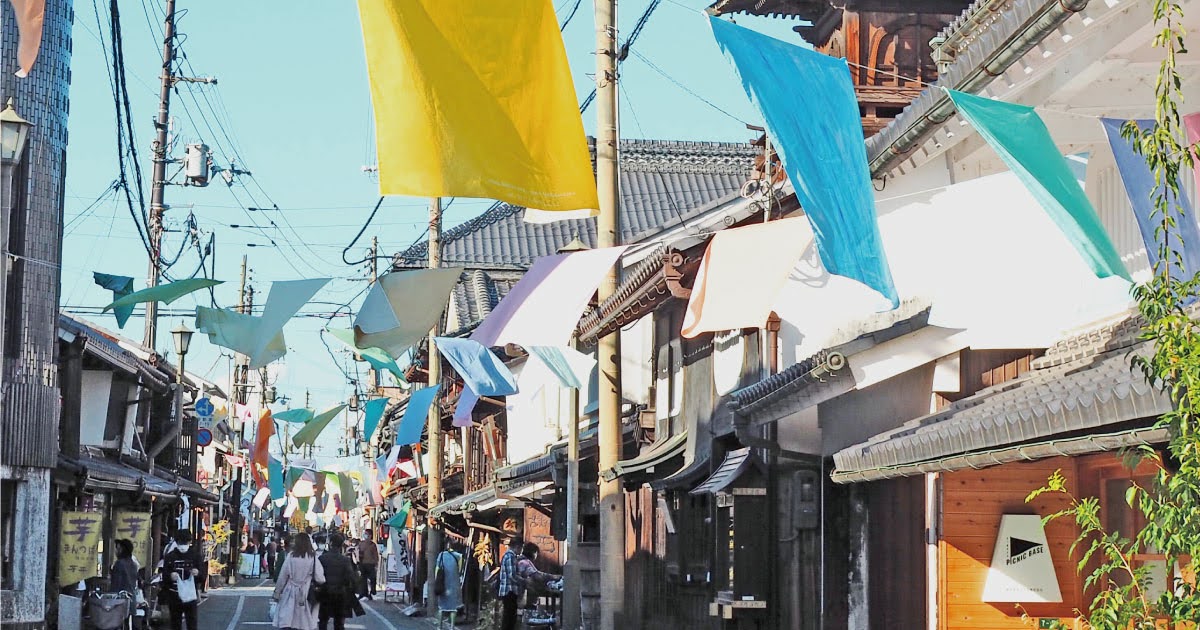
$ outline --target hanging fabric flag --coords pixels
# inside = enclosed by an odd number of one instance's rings
[[[381,194],[427,197],[474,197],[500,200],[545,211],[599,208],[591,162],[566,53],[551,0],[528,0],[502,3],[476,2],[464,5],[436,0],[361,0],[359,4],[375,117]]]
[[[314,411],[310,409],[302,408],[292,409],[272,414],[275,420],[290,423],[296,423],[301,424],[309,422],[314,416]]]
[[[331,420],[339,414],[346,407],[345,403],[326,410],[320,414],[315,416],[300,429],[292,439],[293,445],[297,447],[307,444],[313,444],[322,431],[327,427]]]
[[[854,279],[881,293],[895,308],[899,303],[878,227],[858,104],[846,60],[805,49],[713,17],[709,19],[715,39],[734,66],[745,91],[761,113],[811,227],[822,264],[829,273]]]
[[[268,467],[269,449],[269,441],[274,432],[274,423],[270,409],[264,409],[258,422],[255,438],[254,450],[250,468],[253,480],[260,487],[266,487],[266,482],[261,471]]]
[[[1200,142],[1200,112],[1185,115],[1182,119],[1186,134],[1188,146],[1194,146]],[[1200,155],[1193,154],[1193,174],[1194,180],[1197,186],[1196,190],[1200,192]]]
[[[571,347],[537,346],[527,346],[526,350],[545,364],[558,380],[561,385],[566,388],[584,388],[590,380],[590,376],[596,365],[596,361],[592,356],[581,353]]]
[[[307,515],[309,511],[312,504],[311,497],[298,497],[298,506],[297,506],[301,513]]]
[[[375,506],[382,505],[383,501],[381,482],[381,475],[375,463],[372,462],[367,474],[368,497],[371,505]]]
[[[384,275],[371,287],[354,321],[354,346],[359,349],[379,348],[391,357],[399,357],[421,341],[439,319],[448,304],[450,294],[461,275],[462,269],[452,267],[391,273]]]
[[[244,465],[244,461],[243,457],[229,454],[225,454],[224,458],[227,464],[234,468],[240,468]]]
[[[210,342],[246,355],[250,360],[249,369],[258,369],[283,356],[287,350],[282,331],[285,324],[328,282],[329,278],[273,282],[261,316],[246,315],[232,311],[197,307],[196,323],[198,330],[209,334]]]
[[[405,528],[407,520],[408,513],[405,509],[397,512],[385,522],[386,525],[394,529],[401,530]]]
[[[130,293],[116,299],[104,308],[103,312],[124,307],[131,307],[136,304],[150,302],[161,302],[169,304],[186,295],[200,290],[222,284],[223,281],[213,280],[202,278],[191,278],[151,287]]]
[[[98,272],[93,272],[94,282],[101,287],[112,291],[114,302],[133,293],[134,280],[130,277],[106,274]],[[122,329],[134,310],[134,306],[132,304],[117,307],[113,309],[118,328]]]
[[[430,409],[434,404],[440,385],[415,390],[411,394],[397,431],[395,445],[402,445],[415,444],[420,442],[422,431],[425,427]]]
[[[268,479],[270,495],[273,500],[277,500],[286,498],[284,474],[282,463],[274,457],[270,457],[268,463]]]
[[[800,259],[809,240],[810,228],[803,218],[791,218],[720,231],[714,234],[698,270],[683,322],[681,334],[686,338],[693,338],[703,333],[762,326],[768,318],[790,273]]]
[[[483,396],[505,396],[517,393],[516,380],[509,369],[490,349],[471,339],[436,337],[436,348],[447,360],[468,386],[476,393]]]
[[[464,385],[463,389],[457,402],[455,408],[452,422],[454,427],[468,427],[473,425],[473,411],[481,397],[468,385]]]
[[[367,402],[364,406],[364,434],[363,441],[370,443],[374,433],[386,409],[389,399],[387,398],[375,398]]]
[[[1183,267],[1181,279],[1191,279],[1200,269],[1200,230],[1185,191],[1176,180],[1175,185],[1180,194],[1176,198],[1167,185],[1155,183],[1156,178],[1143,156],[1137,154],[1128,140],[1122,137],[1121,130],[1126,121],[1106,118],[1100,118],[1106,134],[1131,205],[1152,267],[1159,264],[1159,244],[1155,233],[1160,224],[1162,218],[1156,207],[1156,199],[1161,195],[1168,196],[1168,212],[1177,226],[1168,239],[1169,250],[1181,253]],[[1136,124],[1142,132],[1155,126],[1155,120],[1137,120]],[[1178,278],[1180,270],[1171,265],[1171,275]]]
[[[267,488],[263,487],[258,489],[253,500],[253,504],[257,509],[262,509],[271,496],[271,491]]]
[[[948,90],[958,112],[978,132],[1037,199],[1098,277],[1118,276],[1129,280],[1129,274],[1084,191],[1080,188],[1042,120],[1032,107],[1004,102],[952,90]]]
[[[27,77],[37,59],[42,39],[46,0],[10,0],[17,26],[17,59],[18,69],[14,74],[19,78]]]
[[[340,473],[338,476],[342,511],[349,511],[358,506],[357,496],[352,479],[348,474]]]
[[[376,458],[375,462],[375,466],[379,474],[380,480],[381,482],[389,476],[390,470],[388,462],[389,460],[390,450],[389,452]],[[398,447],[393,447],[393,450],[398,449]]]
[[[583,311],[604,276],[625,250],[626,246],[619,246],[540,257],[473,333],[470,338],[486,347],[512,343],[523,346],[536,345],[563,346],[567,345]]]
[[[403,372],[396,363],[394,359],[383,350],[375,347],[359,348],[355,345],[354,336],[354,331],[347,329],[326,329],[332,336],[354,351],[357,358],[367,363],[376,370],[387,370],[393,374],[403,387],[409,386]]]

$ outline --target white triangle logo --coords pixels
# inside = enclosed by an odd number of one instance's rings
[[[1050,553],[1041,518],[1036,515],[1003,515],[982,598],[986,602],[1061,602],[1062,598],[1053,562]]]

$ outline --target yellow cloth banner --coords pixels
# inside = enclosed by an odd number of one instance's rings
[[[97,575],[98,559],[98,548],[102,529],[103,515],[99,513],[65,512],[61,514],[59,550],[59,586],[72,585],[84,579]]]
[[[551,0],[468,1],[424,0],[358,0],[374,109],[381,195],[488,197],[539,210],[558,211],[598,208],[596,186],[568,62]]]
[[[133,543],[133,553],[142,567],[149,566],[150,554],[150,543],[151,515],[146,513],[118,510],[115,515],[114,532],[114,540],[127,539]]]

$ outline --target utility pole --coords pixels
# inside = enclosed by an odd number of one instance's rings
[[[431,509],[442,501],[442,467],[443,463],[440,426],[440,405],[436,396],[427,420],[428,445],[430,460],[427,488],[427,506]],[[439,268],[441,263],[441,237],[442,207],[440,198],[432,198],[429,208],[428,268]],[[427,567],[427,579],[432,580],[435,573],[437,558],[442,547],[442,533],[440,527],[430,518],[426,528],[425,550]],[[440,315],[429,335],[428,348],[428,386],[432,387],[440,384],[440,360],[434,338],[442,333]],[[437,603],[430,586],[426,606],[430,617],[437,615]]]
[[[378,281],[378,237],[373,235],[370,260],[370,285],[372,286]],[[377,394],[377,390],[379,383],[379,372],[376,368],[372,367],[368,369],[368,391],[373,395]]]
[[[307,459],[311,459],[312,455],[312,442],[304,444],[302,454]],[[307,388],[305,391],[305,409],[311,409],[310,405],[311,403],[310,392]]]
[[[597,220],[597,243],[600,248],[619,245],[618,198],[618,162],[619,138],[617,114],[618,77],[617,60],[616,0],[595,0],[597,111],[596,167],[599,208]],[[623,612],[624,592],[624,536],[625,522],[623,494],[619,480],[606,481],[601,477],[599,484],[601,593],[600,598],[600,630],[615,630]],[[617,464],[621,454],[622,431],[620,422],[621,408],[620,357],[619,331],[614,331],[598,340],[598,467],[605,471]],[[598,298],[601,304],[614,293],[618,279],[618,267],[611,268],[599,287]]]
[[[152,147],[152,171],[151,204],[148,222],[150,257],[147,287],[158,286],[161,272],[160,266],[165,206],[164,201],[168,145],[168,127],[171,89],[174,83],[172,68],[174,58],[175,14],[175,0],[166,0],[166,9],[164,25],[163,57],[160,80],[160,98],[157,118],[155,123],[156,138]],[[146,303],[144,345],[155,351],[157,326],[158,306],[156,301]]]
[[[238,428],[235,438],[235,453],[242,457],[242,465],[236,469],[233,490],[233,511],[229,554],[230,576],[229,583],[235,583],[240,558],[241,538],[241,501],[244,470],[250,464],[242,453],[245,431],[244,421],[239,418],[236,424]],[[247,401],[248,377],[248,358],[238,355],[234,373],[234,397],[236,403],[245,405]],[[243,255],[241,269],[238,311],[244,314],[250,310],[247,298],[247,256]]]

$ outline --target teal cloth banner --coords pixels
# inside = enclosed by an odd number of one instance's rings
[[[312,444],[319,435],[327,426],[332,419],[347,406],[343,404],[329,409],[314,417],[303,426],[292,439],[293,445],[297,447],[307,444]]]
[[[306,423],[314,417],[314,412],[310,409],[301,408],[299,409],[290,409],[282,412],[274,413],[272,416],[274,420],[290,423],[297,423],[301,424]]]
[[[367,363],[376,370],[386,370],[392,373],[403,386],[408,385],[400,368],[393,358],[382,349],[373,347],[365,348],[360,348],[355,345],[355,336],[353,331],[348,329],[326,329],[330,334],[349,348],[353,349],[358,358]]]
[[[112,291],[114,302],[133,293],[134,279],[130,277],[106,274],[98,272],[93,272],[94,282],[101,287]],[[134,310],[134,306],[131,304],[119,306],[113,309],[118,326],[122,329]]]
[[[426,423],[430,409],[434,404],[440,385],[418,389],[412,392],[397,430],[395,445],[402,445],[417,444],[421,439],[421,435]]]
[[[1129,280],[1130,276],[1090,202],[1049,133],[1043,121],[1032,107],[999,101],[952,90],[948,90],[959,114],[973,126],[1035,197],[1099,278],[1117,276]]]
[[[877,220],[857,98],[846,61],[784,42],[714,17],[709,20],[717,43],[733,64],[750,99],[761,112],[813,231],[820,259],[828,273],[851,278],[875,290],[890,300],[894,309],[900,303],[889,268]]]
[[[273,457],[270,457],[268,463],[268,482],[272,500],[285,499],[286,494],[283,467],[281,462]]]
[[[202,278],[191,278],[140,290],[118,298],[103,309],[105,311],[146,302],[161,302],[169,304],[183,296],[199,290],[215,286],[224,282]]]
[[[370,443],[374,433],[386,409],[389,398],[377,398],[368,401],[364,406],[364,441]]]
[[[341,504],[342,511],[349,511],[358,506],[357,496],[352,479],[347,473],[339,473],[337,477],[339,481],[339,493]]]

